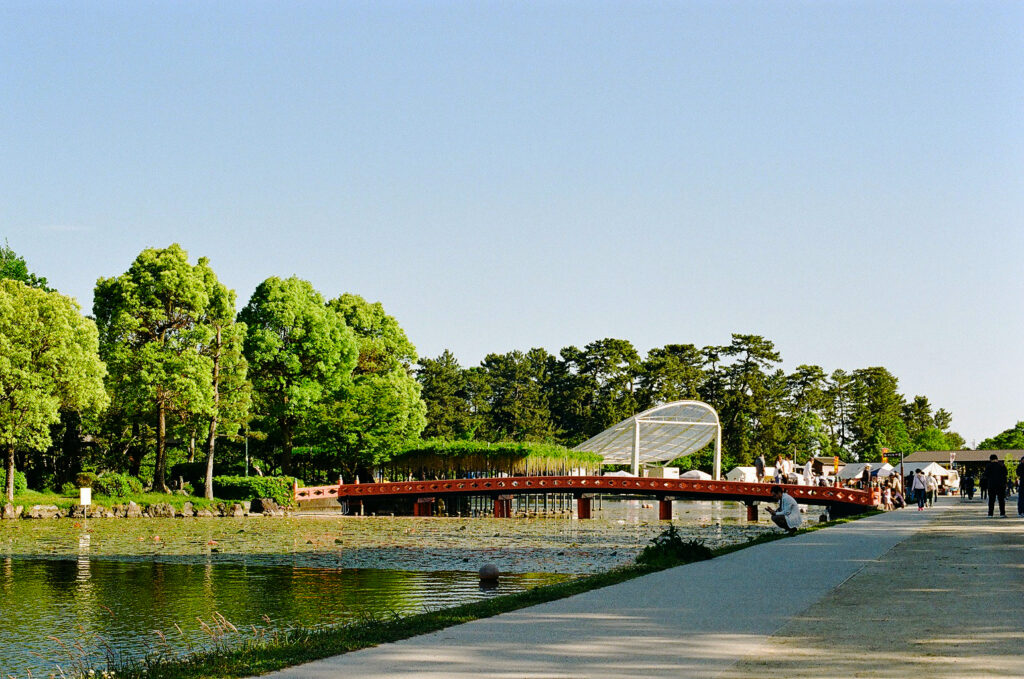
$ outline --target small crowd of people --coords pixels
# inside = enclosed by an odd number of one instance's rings
[[[904,480],[896,473],[882,480],[872,477],[870,465],[866,465],[861,475],[852,481],[864,489],[878,488],[881,492],[881,506],[888,511],[908,506],[903,487],[908,489],[919,511],[932,506],[939,494],[940,480],[934,475],[918,469]],[[988,516],[993,517],[996,504],[998,504],[1001,517],[1006,517],[1005,504],[1007,496],[1017,492],[1018,517],[1024,518],[1024,494],[1021,490],[1021,481],[1024,477],[1024,455],[1015,467],[1016,479],[1010,478],[1006,464],[998,459],[997,454],[992,454],[980,478],[981,497],[988,500]],[[780,455],[776,461],[775,484],[771,491],[773,501],[778,503],[777,509],[769,510],[770,519],[778,526],[791,533],[795,532],[802,522],[798,503],[780,484],[794,474],[791,461]],[[972,501],[975,491],[975,481],[973,475],[967,474],[960,481],[959,491],[968,499]],[[765,478],[765,462],[763,456],[759,456],[755,461],[755,469],[759,482]],[[804,485],[814,485],[815,475],[809,460],[804,469]]]

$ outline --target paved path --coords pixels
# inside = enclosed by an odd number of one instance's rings
[[[458,626],[420,637],[302,665],[269,675],[278,679],[353,677],[364,679],[407,677],[438,679],[590,679],[720,677],[929,677],[1022,677],[1024,641],[1024,558],[1024,520],[984,518],[981,504],[966,505],[953,500],[921,513],[905,509],[743,550],[710,561],[687,565],[566,599]],[[985,612],[990,607],[1000,610],[993,618]]]

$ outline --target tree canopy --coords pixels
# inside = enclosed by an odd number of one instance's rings
[[[355,336],[339,314],[327,308],[322,297],[309,282],[295,277],[284,279],[272,276],[260,284],[237,318],[248,327],[244,347],[258,412],[262,415],[263,426],[274,435],[282,450],[280,466],[286,475],[292,472],[292,452],[298,427],[309,424],[307,420],[349,380],[360,353]]]
[[[105,368],[98,355],[97,329],[92,321],[83,317],[75,301],[58,293],[45,291],[14,280],[0,280],[0,445],[6,450],[6,498],[13,499],[15,472],[15,450],[20,449],[30,451],[44,450],[51,442],[51,426],[59,423],[61,409],[97,409],[105,406],[107,399],[103,386]]]

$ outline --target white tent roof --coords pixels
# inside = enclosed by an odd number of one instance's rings
[[[871,472],[879,471],[880,476],[888,476],[894,466],[887,463],[876,463],[849,463],[844,467],[839,470],[838,475],[839,479],[851,479],[861,476],[866,465],[871,465]]]
[[[726,480],[731,480],[748,481],[752,482],[756,480],[756,469],[752,466],[736,466],[725,475]],[[774,476],[775,471],[775,467],[765,467],[765,476]]]
[[[680,475],[680,478],[692,479],[707,480],[712,480],[712,475],[707,473],[700,470],[690,470]]]
[[[904,462],[903,467],[904,475],[915,473],[917,469],[922,469],[925,475],[931,474],[934,476],[945,477],[951,475],[950,471],[933,462],[918,462],[912,463]]]
[[[635,436],[638,426],[640,450],[639,459],[641,464],[664,462],[699,451],[715,439],[719,424],[717,413],[710,405],[697,401],[678,401],[653,408],[618,423],[575,447],[574,450],[593,452],[603,456],[605,464],[630,464],[633,460]]]

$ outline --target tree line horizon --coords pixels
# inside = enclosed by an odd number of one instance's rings
[[[97,280],[91,317],[84,316],[74,299],[53,291],[6,243],[0,251],[0,341],[9,360],[0,361],[0,445],[4,450],[5,494],[12,498],[14,469],[27,473],[31,487],[59,488],[83,471],[124,473],[149,479],[154,490],[169,492],[175,465],[191,463],[205,467],[205,494],[212,498],[213,466],[236,471],[249,464],[256,473],[296,475],[310,482],[362,477],[424,439],[576,445],[625,418],[668,401],[695,399],[715,406],[723,426],[723,466],[751,463],[757,455],[836,455],[847,460],[879,461],[884,448],[893,453],[964,448],[964,439],[951,429],[952,415],[920,394],[909,399],[899,392],[897,377],[881,366],[826,372],[818,365],[800,365],[787,374],[772,341],[754,334],[733,334],[725,345],[668,344],[641,355],[628,339],[606,338],[550,353],[542,348],[488,354],[478,366],[462,367],[449,349],[434,358],[421,357],[397,321],[380,305],[348,292],[327,300],[307,280],[272,276],[260,283],[246,304],[236,312],[236,294],[221,283],[205,257],[192,264],[180,244],[143,250],[123,274]],[[707,452],[677,461],[686,468],[710,465]]]

